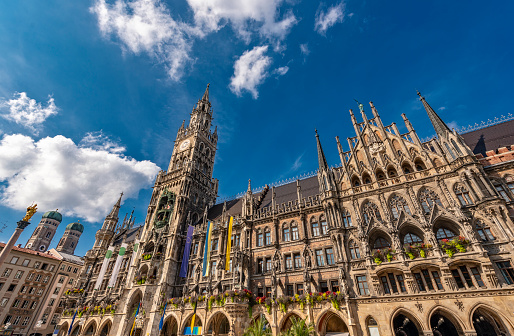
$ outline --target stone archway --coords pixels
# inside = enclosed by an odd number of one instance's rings
[[[489,309],[483,307],[479,307],[473,312],[472,319],[472,323],[475,330],[478,336],[489,336],[504,335],[508,335],[508,330],[506,326],[504,321],[495,313]]]
[[[229,320],[225,314],[221,312],[216,312],[211,318],[207,325],[207,330],[205,335],[214,336],[228,336],[230,329],[230,325]]]
[[[96,331],[96,322],[93,321],[93,322],[86,326],[84,329],[85,330],[83,334],[85,336],[94,336]]]
[[[172,315],[170,315],[165,321],[160,335],[163,336],[177,336],[178,334],[178,323],[176,318]]]
[[[111,329],[112,325],[111,321],[107,321],[100,329],[100,333],[97,335],[102,336],[109,336],[109,333]]]
[[[464,335],[461,325],[455,320],[451,314],[445,311],[438,309],[431,314],[429,322],[432,331],[434,336],[459,336]]]
[[[298,314],[294,313],[291,313],[285,317],[281,325],[280,332],[283,332],[291,328],[293,320],[294,319],[301,319],[301,318]]]
[[[402,313],[399,313],[394,317],[393,322],[393,330],[395,336],[414,336],[423,335],[423,331],[413,318]]]
[[[203,335],[203,327],[202,329],[203,324],[201,318],[196,314],[193,328],[191,328],[191,327],[193,315],[192,313],[186,320],[186,321],[183,325],[182,330],[182,334],[185,335]]]
[[[80,326],[76,326],[69,335],[72,336],[78,336],[80,332],[80,328],[81,330]]]
[[[134,320],[136,319],[136,312],[138,307],[142,300],[142,294],[141,290],[137,289],[131,296],[125,312],[126,320],[127,322],[124,327],[125,329],[123,335],[129,335],[131,331],[134,324]],[[137,328],[134,331],[134,335],[136,335],[142,331]]]
[[[349,330],[346,324],[340,316],[333,312],[329,311],[319,320],[317,328],[320,336],[349,336]]]
[[[68,322],[65,322],[60,326],[58,336],[66,336],[68,332],[69,328],[69,326]]]

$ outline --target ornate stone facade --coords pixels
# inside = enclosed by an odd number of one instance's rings
[[[168,171],[161,171],[157,177],[141,237],[141,245],[117,299],[119,309],[112,314],[88,315],[83,324],[74,326],[74,335],[130,335],[137,307],[141,303],[133,335],[182,335],[191,322],[194,304],[197,315],[195,325],[202,328],[202,335],[241,335],[254,318],[265,317],[275,336],[289,327],[293,315],[314,324],[317,335],[513,335],[514,288],[513,251],[514,246],[512,161],[492,166],[482,166],[459,133],[451,131],[420,94],[420,99],[437,133],[436,138],[422,143],[406,116],[402,115],[407,132],[402,135],[395,123],[385,127],[374,105],[369,103],[373,117],[369,119],[363,105],[359,104],[362,123],[349,111],[356,135],[348,139],[349,151],[345,151],[337,137],[341,165],[330,169],[316,132],[319,167],[317,175],[286,184],[253,191],[250,184],[242,197],[214,205],[219,182],[211,177],[218,132],[210,132],[212,113],[208,88],[192,112],[190,123],[179,130]],[[188,223],[195,226],[187,279],[178,277]],[[207,224],[213,222],[209,275],[202,276]],[[226,272],[225,259],[228,238],[232,242],[231,261]],[[61,320],[61,335],[65,335],[71,323],[71,316]],[[232,236],[228,237],[228,221],[231,215],[234,219]],[[269,299],[248,300],[245,290],[253,291],[253,297],[265,297]],[[159,324],[167,301],[163,331],[159,331]]]

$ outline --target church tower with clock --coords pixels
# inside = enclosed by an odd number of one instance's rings
[[[209,84],[203,96],[192,110],[189,123],[186,127],[184,120],[177,134],[168,170],[160,172],[156,179],[143,230],[139,242],[141,258],[133,263],[129,278],[144,279],[145,286],[138,286],[136,282],[129,281],[128,295],[125,295],[126,305],[137,305],[141,300],[143,308],[147,311],[159,310],[160,301],[152,298],[161,297],[174,297],[182,295],[183,281],[179,274],[188,224],[195,225],[202,219],[206,209],[213,205],[218,192],[218,180],[212,178],[213,167],[218,137],[216,128],[211,132],[212,108],[209,99]],[[151,325],[156,325],[153,321],[149,321]],[[157,318],[152,315],[150,319]]]

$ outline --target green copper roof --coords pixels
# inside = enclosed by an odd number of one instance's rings
[[[71,223],[66,226],[66,230],[73,230],[78,231],[82,233],[83,233],[84,229],[84,226],[80,223]]]
[[[55,211],[49,211],[45,213],[44,213],[42,217],[43,218],[48,218],[53,219],[59,222],[62,222],[62,216],[59,212]]]

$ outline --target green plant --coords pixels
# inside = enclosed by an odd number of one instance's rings
[[[262,315],[261,317],[253,322],[245,331],[243,335],[244,336],[270,336],[272,335],[271,330],[268,323],[265,318]]]
[[[290,328],[285,332],[280,335],[283,336],[310,336],[314,334],[314,327],[312,323],[308,324],[303,320],[299,318],[293,317],[292,316],[291,321],[292,323]]]

